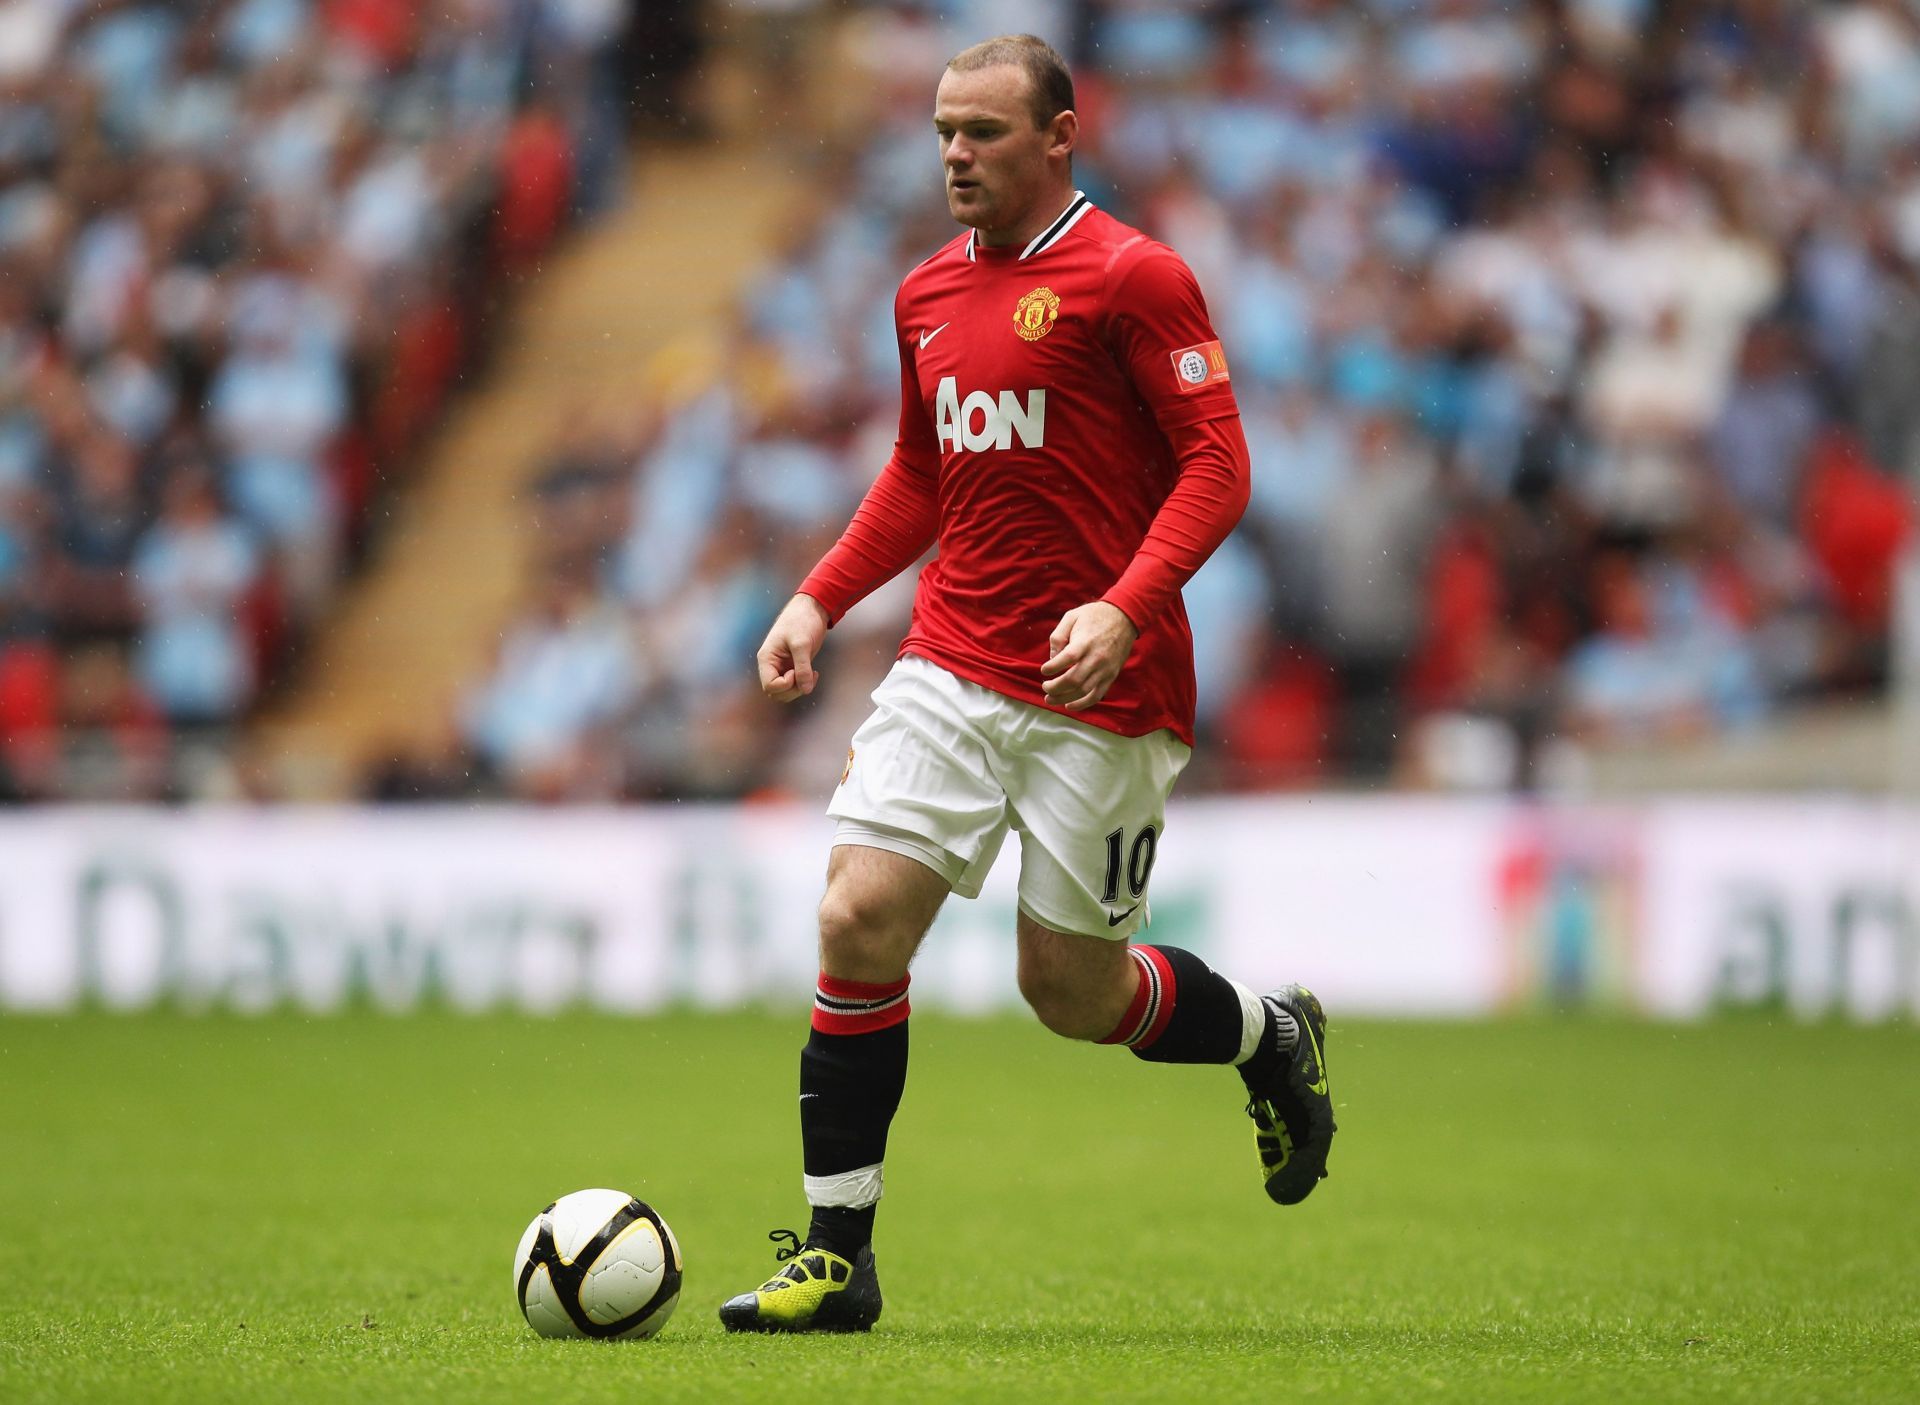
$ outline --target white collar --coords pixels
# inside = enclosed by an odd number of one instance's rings
[[[1023,261],[1053,246],[1083,217],[1094,208],[1083,191],[1075,190],[1073,199],[1059,217],[1027,245],[1016,261]],[[965,251],[968,261],[975,261],[977,230],[970,230]]]

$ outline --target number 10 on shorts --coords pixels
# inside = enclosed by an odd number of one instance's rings
[[[1108,904],[1118,901],[1124,855],[1125,874],[1130,894],[1135,899],[1141,898],[1146,889],[1157,854],[1157,827],[1151,824],[1141,828],[1128,850],[1125,828],[1116,829],[1106,836],[1106,869],[1102,902]]]

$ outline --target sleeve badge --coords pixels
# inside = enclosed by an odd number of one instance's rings
[[[1230,379],[1226,358],[1220,340],[1208,342],[1170,352],[1178,392],[1190,394],[1212,384],[1227,383]]]

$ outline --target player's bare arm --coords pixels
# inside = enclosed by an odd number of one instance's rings
[[[829,626],[828,614],[818,601],[803,593],[794,596],[777,617],[757,655],[760,683],[765,694],[776,702],[789,703],[814,691],[818,676],[813,662],[823,645]]]
[[[1042,666],[1043,691],[1050,703],[1072,711],[1084,710],[1100,702],[1119,674],[1139,632],[1122,610],[1107,601],[1095,601],[1066,612],[1049,637],[1050,656]]]

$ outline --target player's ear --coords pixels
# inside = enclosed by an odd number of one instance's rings
[[[1070,109],[1056,114],[1049,124],[1048,134],[1049,140],[1048,155],[1069,158],[1077,145],[1079,127],[1077,114]]]

